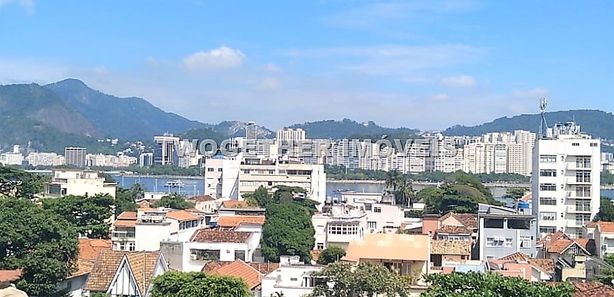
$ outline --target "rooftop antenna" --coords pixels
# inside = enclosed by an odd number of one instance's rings
[[[540,105],[539,103],[541,118],[539,132],[540,133],[542,138],[546,137],[548,128],[545,116],[545,112],[547,105],[547,101],[546,97],[541,97],[540,100]]]

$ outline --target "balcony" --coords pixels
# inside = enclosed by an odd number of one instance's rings
[[[112,241],[133,241],[135,238],[135,232],[131,231],[113,231],[112,234]]]
[[[568,205],[567,208],[567,213],[587,213],[587,214],[591,213],[591,208],[589,207],[581,207],[573,205]]]

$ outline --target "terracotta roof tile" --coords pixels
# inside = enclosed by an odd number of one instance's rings
[[[268,263],[263,263],[249,262],[251,263],[246,263],[255,269],[261,272],[261,274],[266,275],[279,268],[279,263],[274,263],[266,262]],[[202,272],[211,272],[216,270],[223,266],[233,263],[235,261],[220,261],[214,260],[206,263],[203,267]]]
[[[528,261],[528,260],[530,257],[529,256],[525,254],[520,252],[516,252],[506,256],[499,258],[499,260],[510,261]]]
[[[86,260],[96,260],[100,251],[105,250],[110,250],[112,245],[111,240],[96,239],[81,238],[79,241],[79,259]]]
[[[614,222],[608,222],[600,221],[598,222],[597,223],[598,227],[601,232],[614,233]]]
[[[107,250],[102,250],[96,261],[85,286],[86,290],[94,292],[106,292],[121,263],[123,258],[126,257],[129,265],[133,273],[140,291],[143,292],[147,289],[153,277],[155,267],[157,262],[160,257],[160,252],[131,252]]]
[[[166,213],[166,217],[172,219],[174,219],[180,221],[189,221],[198,220],[201,218],[200,217],[194,214],[184,210],[174,210]]]
[[[529,258],[528,263],[537,267],[541,269],[550,274],[554,273],[555,269],[555,264],[554,260],[550,259],[537,259]]]
[[[237,227],[241,224],[243,223],[252,224],[263,225],[265,221],[265,217],[263,216],[220,216],[218,219],[218,226],[223,227]]]
[[[250,237],[252,233],[246,232],[241,232],[225,230],[199,229],[192,235],[191,241],[196,242],[213,242],[222,243],[226,242],[237,243],[243,243],[247,241]]]
[[[456,213],[452,212],[448,212],[448,213],[441,217],[439,220],[441,222],[451,217],[452,217],[458,221],[463,225],[469,229],[473,230],[478,228],[478,224],[477,215],[475,214]]]
[[[445,225],[447,226],[443,226],[435,231],[436,234],[458,234],[471,235],[472,231],[467,228],[463,226],[459,226]]]
[[[252,207],[248,205],[247,201],[229,200],[222,202],[222,206],[225,208],[234,208],[238,209],[245,208],[252,208]]]
[[[13,282],[21,278],[22,273],[22,269],[15,269],[13,270],[0,270],[0,282]]]
[[[444,255],[471,255],[471,241],[451,240],[433,240],[431,243],[431,254]]]
[[[127,227],[125,228],[135,227],[137,222],[136,220],[118,220],[113,223],[114,228],[115,227]]]
[[[213,201],[217,200],[216,199],[209,195],[198,195],[200,196],[195,196],[188,198],[188,200],[198,202]]]
[[[118,215],[117,220],[136,220],[137,218],[137,212],[129,211],[125,211]]]
[[[233,261],[229,264],[221,266],[214,270],[210,272],[211,274],[227,276],[232,276],[237,277],[243,279],[247,283],[250,290],[258,287],[261,283],[263,276],[260,272],[251,266],[240,260]]]
[[[592,283],[574,283],[575,290],[574,297],[592,297],[596,296],[603,297],[614,297],[614,289],[606,285],[601,283],[594,282]]]

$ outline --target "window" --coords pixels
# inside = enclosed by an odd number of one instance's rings
[[[513,240],[511,239],[513,238],[505,238],[505,242],[504,246],[507,247],[512,247]]]
[[[556,205],[556,198],[552,197],[539,197],[540,205]]]
[[[365,210],[367,211],[371,211],[372,209],[372,204],[370,203],[365,203],[364,206],[365,206]]]
[[[540,190],[543,191],[556,191],[556,184],[550,183],[543,183],[541,184],[540,185]]]
[[[324,243],[317,243],[316,248],[319,250],[323,250],[324,248]]]
[[[591,188],[588,186],[579,186],[577,187],[576,188],[576,196],[579,197],[591,197]]]
[[[575,205],[576,207],[576,211],[591,211],[590,202],[592,201],[588,200],[582,200],[580,201],[576,201]]]
[[[540,155],[540,163],[555,163],[556,161],[556,155]]]
[[[531,221],[527,219],[508,219],[508,229],[523,230],[528,230],[530,229]]]
[[[599,145],[596,143],[590,143],[590,147],[596,147]]]
[[[579,168],[590,168],[591,166],[591,157],[589,156],[578,156],[580,157],[576,157],[576,167]]]
[[[591,177],[591,172],[589,171],[577,171],[576,174],[576,182],[586,183],[590,183]]]
[[[531,245],[532,239],[531,241],[531,236],[520,236],[520,247],[523,248],[531,248],[532,244]]]
[[[556,232],[556,227],[550,226],[541,226],[539,230],[541,234],[542,233],[552,233]]]
[[[485,219],[484,222],[484,227],[487,228],[492,228],[503,229],[504,227],[504,220],[502,219]]]
[[[119,250],[124,251],[126,249],[125,244],[126,243],[122,242],[120,243],[119,244]]]
[[[572,143],[572,146],[577,147],[581,145],[578,143]]]
[[[128,250],[131,251],[135,251],[135,244],[134,242],[130,242],[129,244],[128,242]]]
[[[496,237],[487,237],[486,242],[486,246],[489,247],[511,247],[512,245],[512,238]]]
[[[218,168],[218,172],[223,172],[223,168]]]
[[[358,226],[356,225],[329,225],[328,232],[329,234],[340,235],[354,235],[358,234]]]
[[[245,261],[245,258],[246,254],[244,250],[236,250],[235,253],[235,260],[241,259],[239,260]]]
[[[368,221],[367,224],[369,229],[376,229],[377,227],[377,222],[373,221]]]
[[[541,169],[540,172],[540,176],[545,177],[556,177],[556,170],[554,169]]]
[[[373,207],[373,212],[376,213],[381,213],[381,207]]]
[[[214,172],[214,168],[207,168],[207,171],[210,172]]]
[[[193,250],[191,251],[192,259],[195,260],[200,260],[198,261],[207,260],[219,260],[220,258],[220,250]]]
[[[540,215],[541,220],[546,221],[552,221],[556,220],[556,212],[541,212]]]
[[[576,225],[584,225],[590,221],[590,214],[578,214],[580,215],[576,215],[575,219],[576,221]]]
[[[301,287],[304,287],[309,288],[314,287],[315,283],[314,285],[315,282],[313,277],[303,277],[302,284],[301,282]]]

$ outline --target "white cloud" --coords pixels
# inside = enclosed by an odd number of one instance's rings
[[[27,13],[31,15],[34,14],[36,6],[34,0],[0,0],[0,7],[13,3],[17,3],[25,9]]]
[[[476,81],[474,77],[467,75],[459,75],[457,76],[453,76],[445,77],[440,80],[441,84],[448,87],[472,87],[476,85]]]
[[[259,90],[263,90],[267,91],[280,89],[281,87],[281,83],[278,79],[271,77],[267,77],[263,79],[257,84],[257,89]]]
[[[281,72],[283,70],[280,67],[274,64],[270,63],[263,65],[263,70],[268,72],[277,73]]]
[[[207,51],[202,51],[194,53],[184,58],[183,63],[185,68],[191,71],[206,71],[215,70],[236,68],[241,66],[245,59],[245,55],[239,50],[223,46],[218,48]]]

